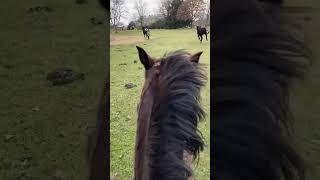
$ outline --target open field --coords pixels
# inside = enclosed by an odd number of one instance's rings
[[[139,60],[135,45],[138,45],[145,49],[148,54],[155,57],[161,57],[164,53],[181,49],[185,49],[192,53],[200,51],[204,52],[200,59],[200,63],[205,64],[205,69],[210,80],[209,74],[210,56],[210,41],[204,41],[201,45],[197,38],[195,29],[181,29],[177,30],[151,30],[151,35],[150,40],[139,41],[139,37],[143,37],[142,31],[120,31],[117,33],[111,32],[111,39],[137,39],[137,41],[132,41],[127,44],[116,45],[112,45],[110,51],[111,55],[110,68],[110,99],[111,106],[110,113],[110,135],[111,143],[110,147],[111,153],[111,177],[117,180],[129,180],[133,175],[134,149],[137,115],[136,110],[142,88],[144,81],[144,69]],[[200,154],[200,159],[199,163],[196,167],[195,171],[197,179],[202,180],[209,180],[210,166],[210,151],[209,147],[210,137],[210,113],[209,115],[210,104],[209,81],[202,92],[202,104],[208,116],[199,126],[205,138],[207,146],[204,152]],[[138,86],[131,89],[127,89],[123,86],[128,83],[132,83]]]
[[[307,180],[313,180],[320,179],[320,107],[320,33],[320,1],[314,0],[308,0],[304,1],[291,1],[290,5],[301,7],[310,7],[314,9],[308,9],[295,13],[289,14],[298,23],[300,28],[305,34],[305,38],[310,47],[313,52],[313,58],[310,70],[305,79],[305,80],[297,82],[292,98],[292,111],[296,119],[295,128],[295,137],[297,145],[311,170],[308,174]]]
[[[88,4],[78,5],[73,1],[57,0],[53,1],[47,0],[16,1],[12,0],[2,0],[0,8],[0,40],[0,139],[0,180],[85,180],[87,171],[86,162],[86,147],[88,130],[95,125],[97,114],[98,102],[101,92],[104,79],[107,53],[107,25],[93,25],[89,19],[93,17],[104,17],[104,12],[94,0]],[[46,80],[46,74],[56,68],[69,67],[75,71],[85,73],[85,80],[81,80],[62,86],[52,86],[50,82]],[[48,7],[35,10],[30,10],[36,7]]]
[[[13,0],[2,0],[0,8],[0,40],[0,175],[0,180],[86,180],[86,169],[85,155],[88,130],[95,124],[98,103],[104,78],[107,52],[108,36],[105,25],[94,25],[90,22],[90,18],[102,15],[102,11],[94,1],[90,1],[88,5],[76,5],[75,1],[57,0],[53,1],[45,0],[17,1]],[[124,38],[124,44],[111,46],[111,85],[111,175],[118,180],[127,180],[132,176],[133,168],[133,151],[136,116],[136,105],[138,101],[143,80],[143,68],[139,63],[135,46],[135,36],[142,41],[137,42],[149,53],[157,57],[161,56],[166,52],[181,48],[185,48],[191,52],[204,51],[200,62],[209,65],[209,43],[205,41],[201,45],[192,30],[152,30],[150,41],[141,40],[142,32],[133,31],[119,32],[118,37]],[[303,24],[302,29],[306,32],[306,36],[314,52],[314,60],[306,80],[298,82],[292,98],[293,110],[296,119],[295,130],[295,139],[298,147],[308,163],[313,169],[307,180],[320,180],[320,60],[320,11],[311,11],[306,13],[298,13],[296,20]],[[85,73],[86,79],[63,86],[52,86],[46,79],[46,74],[58,67],[70,67],[76,71]],[[208,180],[210,148],[206,148],[205,152],[201,154],[199,164],[196,170],[197,180]],[[293,0],[291,5],[314,7],[320,8],[320,0]],[[208,146],[210,141],[209,132],[210,114],[200,125]],[[205,110],[209,113],[209,83],[203,92],[203,103]],[[43,12],[29,12],[29,9],[37,6],[49,6],[53,11]],[[124,88],[124,83],[133,82],[137,87],[128,90]],[[126,45],[126,36],[133,36],[134,40],[130,39],[130,44]],[[305,17],[311,17],[311,21],[304,21]],[[134,60],[138,61],[135,65]],[[124,63],[128,65],[119,65]]]

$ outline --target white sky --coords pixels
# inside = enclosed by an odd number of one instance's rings
[[[126,26],[131,20],[135,20],[134,17],[137,13],[135,9],[135,1],[137,0],[126,0],[126,5],[127,11],[128,13],[126,17],[122,17],[120,22],[124,23]],[[145,3],[146,1],[147,11],[147,15],[149,15],[157,13],[159,8],[160,0],[144,0]]]

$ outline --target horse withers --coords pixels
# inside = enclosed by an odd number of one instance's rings
[[[206,77],[199,65],[199,59],[202,52],[197,53],[192,55],[184,51],[180,50],[169,54],[159,59],[155,59],[151,57],[141,48],[137,47],[139,54],[139,58],[145,69],[145,81],[138,106],[138,116],[136,136],[135,157],[134,176],[134,180],[188,180],[192,179],[192,161],[198,156],[199,152],[203,150],[204,144],[203,140],[197,128],[198,123],[204,116],[204,112],[200,105],[200,89],[205,85]]]
[[[207,40],[208,40],[207,37],[208,33],[209,35],[209,31],[207,31],[205,27],[196,26],[197,32],[198,37],[200,41],[201,44],[202,42],[203,37],[201,36],[205,35],[206,39]]]

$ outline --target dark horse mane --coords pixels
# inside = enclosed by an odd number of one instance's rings
[[[293,79],[303,77],[308,61],[309,53],[306,47],[298,40],[292,36],[281,26],[280,21],[281,0],[265,0],[261,2],[254,0],[216,0],[213,18],[215,32],[212,49],[213,61],[211,72],[213,72],[213,89],[212,93],[213,101],[212,141],[211,176],[215,179],[224,180],[257,180],[304,179],[305,175],[305,165],[291,142],[291,129],[292,116],[289,109],[289,94]]]
[[[106,0],[98,0],[99,3],[101,7],[103,7],[106,11],[110,11],[110,3],[109,5],[110,1]]]
[[[106,76],[103,82],[101,95],[98,107],[96,122],[96,126],[94,130],[90,132],[88,137],[87,150],[88,176],[88,180],[104,180],[110,178],[108,165],[109,163],[109,149],[108,145],[109,145],[108,139],[109,119],[109,112],[110,108],[109,103],[109,90],[110,92],[109,83],[109,70],[108,65],[105,70]],[[105,11],[109,12],[110,8],[107,0],[98,0],[99,4],[103,7]]]
[[[201,134],[197,129],[198,121],[203,118],[204,114],[199,102],[200,96],[200,89],[206,83],[206,78],[198,64],[190,61],[190,54],[182,50],[169,54],[154,63],[160,63],[160,73],[156,87],[155,95],[152,107],[150,120],[138,121],[138,127],[146,126],[143,124],[150,123],[144,131],[138,131],[137,137],[143,137],[146,133],[145,131],[149,131],[148,139],[146,143],[148,147],[148,155],[147,159],[150,171],[148,180],[185,180],[192,174],[192,170],[186,164],[183,160],[183,151],[185,150],[196,158],[199,152],[203,150],[204,144]],[[143,113],[142,105],[140,102],[139,115]],[[136,173],[141,172],[147,169],[135,169]],[[136,161],[139,161],[139,157],[136,155]],[[141,102],[144,102],[142,95]],[[138,154],[141,153],[138,149]]]
[[[108,122],[109,110],[109,90],[108,86],[110,81],[106,78],[105,82],[100,100],[97,119],[96,126],[96,130],[92,131],[88,139],[88,144],[87,148],[89,167],[89,180],[96,180],[105,179],[109,178],[107,165],[109,160],[108,155],[108,150],[107,146],[108,146],[107,130],[109,126]]]

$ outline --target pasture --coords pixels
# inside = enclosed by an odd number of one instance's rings
[[[87,172],[86,157],[87,136],[89,131],[96,123],[99,98],[101,93],[104,79],[107,53],[107,25],[95,25],[90,22],[91,17],[105,17],[104,13],[95,0],[87,4],[79,5],[72,1],[59,0],[55,1],[44,0],[20,1],[5,0],[1,2],[0,10],[2,14],[0,18],[0,123],[0,180],[7,180],[85,180]],[[85,79],[61,86],[52,86],[50,82],[46,80],[46,74],[59,67],[67,67],[85,74]],[[48,7],[34,10],[37,7]]]
[[[111,164],[110,173],[112,179],[119,180],[129,180],[133,175],[134,150],[137,115],[137,106],[144,81],[144,69],[142,64],[140,63],[135,45],[138,45],[146,50],[147,53],[154,57],[162,57],[165,53],[181,49],[185,49],[191,53],[195,53],[199,51],[204,51],[200,59],[200,63],[204,64],[204,68],[208,77],[208,83],[202,91],[202,104],[207,116],[200,124],[200,129],[204,136],[207,147],[204,152],[200,154],[200,158],[199,162],[195,167],[196,179],[208,180],[210,171],[210,93],[210,76],[209,72],[210,62],[210,37],[207,42],[205,39],[201,45],[198,39],[195,29],[179,29],[177,30],[151,30],[150,40],[144,40],[143,35],[141,30],[124,31],[114,32],[111,33],[110,60],[110,147],[110,166]],[[124,85],[131,82],[137,86],[127,90]]]
[[[308,73],[303,81],[297,81],[292,97],[292,112],[295,117],[296,122],[294,126],[294,133],[296,145],[305,159],[307,164],[311,169],[306,179],[309,180],[315,180],[320,178],[320,130],[319,132],[320,124],[320,84],[320,60],[320,23],[320,2],[315,0],[309,0],[307,1],[294,1],[289,4],[291,5],[301,7],[311,7],[311,9],[305,9],[301,11],[293,11],[289,14],[296,22],[299,29],[305,33],[305,40],[310,45],[310,49],[313,51],[312,60],[312,65],[311,65]]]
[[[0,28],[0,148],[0,180],[30,179],[35,180],[85,180],[87,171],[85,159],[86,144],[88,129],[95,124],[98,103],[105,72],[108,38],[107,26],[90,24],[90,18],[103,15],[95,1],[90,1],[88,5],[79,6],[73,1],[58,0],[54,1],[44,0],[21,1],[3,0],[0,7]],[[133,168],[133,147],[135,138],[136,107],[143,82],[143,68],[139,62],[134,44],[111,45],[111,58],[110,66],[111,72],[111,130],[111,175],[118,180],[127,180],[132,176]],[[299,81],[293,96],[293,113],[296,117],[295,132],[295,139],[298,147],[314,171],[306,180],[320,180],[320,113],[319,109],[320,103],[320,38],[319,34],[320,26],[320,15],[319,10],[300,14],[297,20],[303,24],[301,28],[307,33],[307,38],[314,51],[314,61],[305,81]],[[185,48],[192,52],[204,50],[200,63],[209,64],[209,43],[205,41],[200,45],[194,30],[152,30],[150,41],[141,40],[139,44],[149,53],[157,57],[162,56],[165,52],[181,48]],[[47,73],[64,65],[86,74],[85,81],[79,81],[60,87],[53,87],[45,78]],[[195,171],[199,180],[208,180],[210,150],[206,148],[205,152],[200,155],[200,162]],[[141,31],[127,31],[116,34],[130,43],[137,42],[135,38],[143,37]],[[210,114],[200,125],[208,146],[210,141],[209,132]],[[295,0],[297,6],[320,7],[319,0]],[[52,12],[29,13],[28,9],[37,6],[47,6],[53,8]],[[209,83],[203,92],[203,103],[205,110],[209,113]],[[124,85],[129,82],[135,83],[137,87],[125,90]],[[311,21],[304,21],[304,17],[312,17]],[[132,37],[129,41],[126,36]],[[138,61],[135,65],[134,60]],[[124,63],[128,65],[119,65]]]

